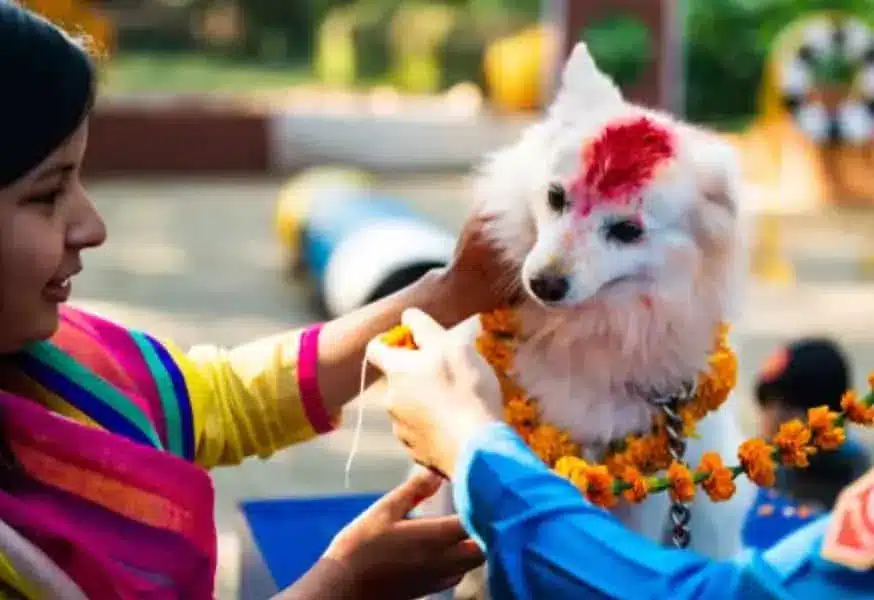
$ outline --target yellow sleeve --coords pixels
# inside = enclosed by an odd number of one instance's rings
[[[300,380],[299,361],[301,338],[309,332],[296,331],[266,338],[229,350],[213,346],[197,346],[185,354],[173,345],[162,341],[183,375],[189,395],[193,425],[195,461],[205,468],[236,464],[251,456],[267,457],[273,453],[290,445],[308,440],[335,427],[338,419],[325,413],[313,381],[308,382],[309,392],[302,394],[301,389],[307,390]]]

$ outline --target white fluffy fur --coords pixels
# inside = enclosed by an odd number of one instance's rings
[[[567,63],[559,95],[543,121],[532,126],[517,143],[492,155],[480,170],[476,192],[478,210],[493,217],[488,233],[514,266],[513,283],[525,287],[543,269],[558,269],[570,279],[570,290],[565,300],[547,307],[529,295],[521,310],[525,339],[516,356],[517,381],[540,402],[545,420],[571,432],[573,438],[594,452],[604,442],[650,426],[653,409],[632,388],[673,392],[704,368],[717,323],[727,318],[734,293],[742,289],[737,160],[731,148],[714,137],[661,113],[626,103],[613,83],[598,70],[584,45],[578,45]],[[585,216],[555,213],[546,203],[549,183],[579,177],[581,148],[608,124],[644,115],[675,133],[678,147],[676,160],[660,170],[643,192],[642,215],[646,233],[643,242],[627,246],[609,242],[600,233],[603,220],[618,209],[601,206]],[[712,554],[733,553],[745,495],[741,493],[732,506],[696,502],[692,536],[697,548]],[[721,413],[706,420],[703,439],[689,447],[689,460],[709,448],[731,455],[740,437],[730,412],[731,402]],[[657,539],[665,523],[667,503],[655,497],[641,507],[623,507],[619,514],[632,528]],[[447,497],[433,503],[428,512],[447,512]],[[717,536],[711,519],[730,530]],[[630,281],[608,286],[617,277],[633,277]]]

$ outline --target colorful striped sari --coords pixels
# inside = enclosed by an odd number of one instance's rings
[[[194,447],[191,407],[185,381],[163,346],[145,334],[129,331],[94,316],[65,308],[57,335],[5,360],[4,369],[53,398],[50,409],[22,395],[0,392],[0,423],[24,477],[7,492],[0,492],[0,518],[58,565],[90,597],[104,599],[198,600],[212,598],[216,560],[213,487],[207,472],[192,463]]]

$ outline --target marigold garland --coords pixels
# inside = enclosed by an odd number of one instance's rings
[[[662,416],[655,417],[651,432],[643,435],[631,435],[611,445],[599,464],[591,464],[580,457],[581,449],[565,431],[541,420],[538,404],[510,377],[519,331],[517,314],[508,308],[480,315],[482,330],[474,345],[495,371],[503,390],[505,421],[516,430],[534,452],[557,473],[569,479],[594,504],[607,508],[615,506],[620,497],[631,503],[643,502],[650,494],[668,491],[673,501],[690,502],[699,485],[713,502],[730,500],[736,490],[735,479],[742,474],[760,487],[774,486],[778,466],[801,468],[809,466],[809,457],[819,451],[834,451],[846,441],[845,421],[865,426],[874,426],[874,372],[869,377],[869,393],[862,399],[851,389],[843,396],[840,412],[832,411],[825,405],[808,410],[806,421],[795,419],[783,424],[772,440],[756,438],[742,442],[737,451],[738,466],[727,466],[716,452],[705,452],[695,470],[672,459]],[[709,357],[707,372],[700,374],[693,397],[680,408],[685,436],[695,436],[698,421],[722,406],[737,383],[737,359],[727,340],[728,326],[722,323],[717,329],[713,351]],[[405,326],[397,326],[380,338],[389,346],[416,349],[412,334]]]

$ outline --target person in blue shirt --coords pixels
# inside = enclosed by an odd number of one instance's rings
[[[572,484],[551,473],[511,428],[499,421],[501,394],[493,372],[471,346],[460,342],[421,311],[407,311],[403,320],[413,331],[419,351],[390,348],[376,340],[369,346],[368,357],[387,377],[386,405],[393,422],[394,432],[417,462],[453,480],[454,500],[465,528],[486,552],[491,593],[496,600],[603,598],[637,600],[649,598],[736,600],[843,599],[874,598],[874,547],[866,547],[874,532],[847,537],[848,530],[835,528],[849,522],[841,516],[849,510],[874,512],[873,491],[866,502],[856,502],[865,492],[859,485],[874,487],[874,472],[868,473],[844,503],[845,511],[819,517],[766,551],[748,550],[731,560],[712,560],[689,551],[661,547],[628,530],[610,514],[587,501]],[[861,520],[870,524],[872,515],[865,513]],[[841,548],[849,540],[859,547]]]
[[[850,429],[847,440],[837,451],[819,453],[811,457],[809,467],[805,469],[780,469],[775,489],[760,489],[746,517],[742,530],[742,542],[747,547],[765,549],[832,509],[841,490],[864,474],[871,466],[867,450]],[[804,418],[809,408],[827,404],[832,411],[839,411],[843,394],[852,384],[852,372],[845,354],[836,341],[823,337],[805,337],[779,348],[767,358],[755,381],[754,397],[757,405],[760,436],[772,437],[781,424],[795,418]]]

